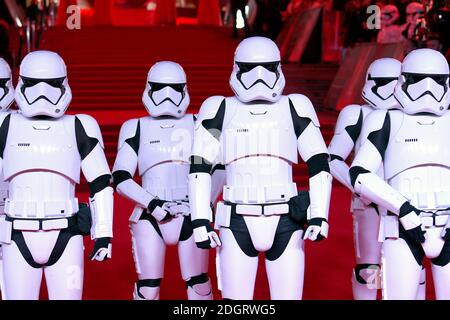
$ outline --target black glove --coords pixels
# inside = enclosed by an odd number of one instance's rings
[[[155,198],[151,200],[147,207],[148,210],[150,214],[151,214],[160,222],[164,222],[169,220],[173,218],[173,216],[169,211],[165,210],[165,215],[155,215],[153,213],[156,208],[159,207],[162,209],[163,206],[167,201],[162,200],[156,197]]]
[[[89,259],[92,260],[103,261],[111,258],[111,241],[112,239],[108,237],[105,237],[101,238],[95,239],[95,242],[94,247],[91,254],[90,253]]]
[[[192,221],[194,236],[195,241],[198,248],[205,249],[212,249],[222,245],[219,237],[212,227],[210,223],[207,219],[197,219]]]
[[[406,235],[412,242],[420,244],[425,242],[426,238],[425,237],[426,232],[423,228],[419,215],[420,215],[421,211],[414,207],[409,202],[405,202],[401,207],[399,213],[399,219],[405,231]]]
[[[308,221],[306,228],[303,239],[308,239],[313,241],[316,242],[320,241],[324,239],[328,236],[328,224],[327,219],[323,218],[313,218]]]

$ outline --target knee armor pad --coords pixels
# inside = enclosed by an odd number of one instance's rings
[[[158,300],[159,298],[160,287],[161,279],[146,279],[144,280],[138,280],[135,285],[133,296],[134,301],[135,300]]]
[[[190,279],[185,281],[187,289],[188,297],[189,300],[212,300],[212,289],[211,282],[209,278],[207,273],[203,273],[196,276],[191,277]]]
[[[357,282],[361,284],[366,285],[372,289],[380,289],[381,287],[380,271],[381,269],[379,264],[357,264],[354,269],[354,278]],[[366,272],[362,273],[363,269]]]

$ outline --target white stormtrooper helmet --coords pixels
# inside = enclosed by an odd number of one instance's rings
[[[381,15],[380,19],[381,25],[382,28],[390,26],[394,24],[399,18],[400,17],[398,9],[395,5],[386,5],[381,8]]]
[[[142,99],[144,105],[151,116],[156,117],[167,115],[179,118],[184,115],[190,102],[190,98],[187,88],[187,77],[181,65],[170,61],[163,61],[157,63],[152,66],[148,74],[147,83]]]
[[[425,14],[425,10],[424,6],[420,3],[416,2],[412,2],[407,5],[406,10],[406,17],[407,23],[411,24],[416,25],[419,19],[423,18]]]
[[[414,114],[423,112],[438,115],[444,114],[448,109],[450,101],[449,78],[449,66],[447,61],[443,55],[438,51],[426,48],[427,49],[417,49],[409,53],[405,58],[402,64],[402,73],[396,86],[394,94],[401,106],[403,111],[409,114]]]
[[[280,99],[285,86],[285,78],[281,68],[280,57],[280,52],[276,44],[270,39],[263,37],[251,37],[242,41],[237,48],[234,57],[234,67],[230,79],[230,85],[238,99],[243,102],[248,102],[260,100],[275,102]]]
[[[398,106],[398,103],[394,96],[394,89],[398,81],[398,79],[401,73],[401,62],[392,58],[382,58],[374,61],[369,67],[367,71],[366,81],[362,93],[362,98],[373,107],[377,109],[385,109],[383,110],[391,109]]]
[[[4,59],[0,58],[0,111],[7,111],[13,102],[14,100],[14,90],[12,82],[10,65],[9,67],[8,63]]]
[[[19,81],[16,88],[15,96],[16,102],[22,113],[25,117],[44,116],[49,116],[55,118],[63,116],[72,99],[72,93],[68,83],[66,66],[64,61],[57,53],[49,51],[36,51],[28,54],[23,60],[20,67]]]

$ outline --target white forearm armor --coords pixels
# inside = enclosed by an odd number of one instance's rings
[[[383,207],[396,214],[399,214],[400,207],[408,200],[405,197],[376,174],[383,161],[388,143],[390,138],[391,128],[390,117],[387,111],[379,110],[373,112],[369,115],[364,123],[362,135],[363,143],[352,164],[350,172],[351,179],[356,193]]]
[[[104,145],[100,129],[95,119],[86,115],[76,115],[76,126],[78,146],[81,157],[81,169],[89,184],[90,190],[90,204],[92,217],[91,238],[95,239],[107,237],[110,238],[113,236],[113,190],[110,185],[111,181],[111,172],[104,153]]]
[[[220,153],[220,139],[221,131],[214,128],[210,130],[203,124],[203,120],[212,121],[216,118],[221,105],[225,101],[224,97],[217,96],[208,98],[202,105],[198,116],[195,123],[194,139],[193,144],[191,160],[191,167],[189,177],[189,194],[191,210],[191,219],[194,220],[204,219],[212,221],[212,213],[210,205],[212,199],[211,195],[212,191],[211,183],[211,171]],[[223,113],[221,117],[223,120]]]
[[[328,220],[329,207],[330,203],[332,183],[332,178],[329,167],[328,162],[329,157],[327,148],[320,131],[320,124],[314,109],[309,99],[301,95],[290,95],[289,97],[296,112],[298,117],[297,122],[306,121],[303,119],[309,119],[309,122],[300,134],[297,127],[296,133],[298,137],[298,150],[301,157],[308,165],[309,177],[310,208],[308,211],[308,220],[315,218],[322,218]],[[296,121],[294,116],[294,127]]]

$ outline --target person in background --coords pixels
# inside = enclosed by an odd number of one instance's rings
[[[397,22],[399,18],[399,13],[398,8],[394,5],[386,5],[381,8],[381,29],[378,33],[377,38],[377,42],[381,44],[401,42],[405,40],[402,34],[402,30],[403,30],[402,26],[398,25]]]
[[[230,0],[231,10],[232,19],[233,25],[233,31],[232,35],[235,39],[238,35],[237,22],[238,11],[240,10],[242,14],[244,25],[245,37],[249,37],[250,31],[247,19],[245,8],[248,4],[248,0]]]
[[[417,33],[418,25],[425,15],[425,7],[421,3],[417,2],[412,2],[407,5],[406,10],[406,24],[402,27],[404,28],[403,35],[406,39],[415,40]]]
[[[258,36],[265,36],[273,40],[275,40],[281,30],[282,24],[282,19],[281,10],[282,1],[278,0],[256,0],[257,6],[257,12],[253,28],[254,34]]]

